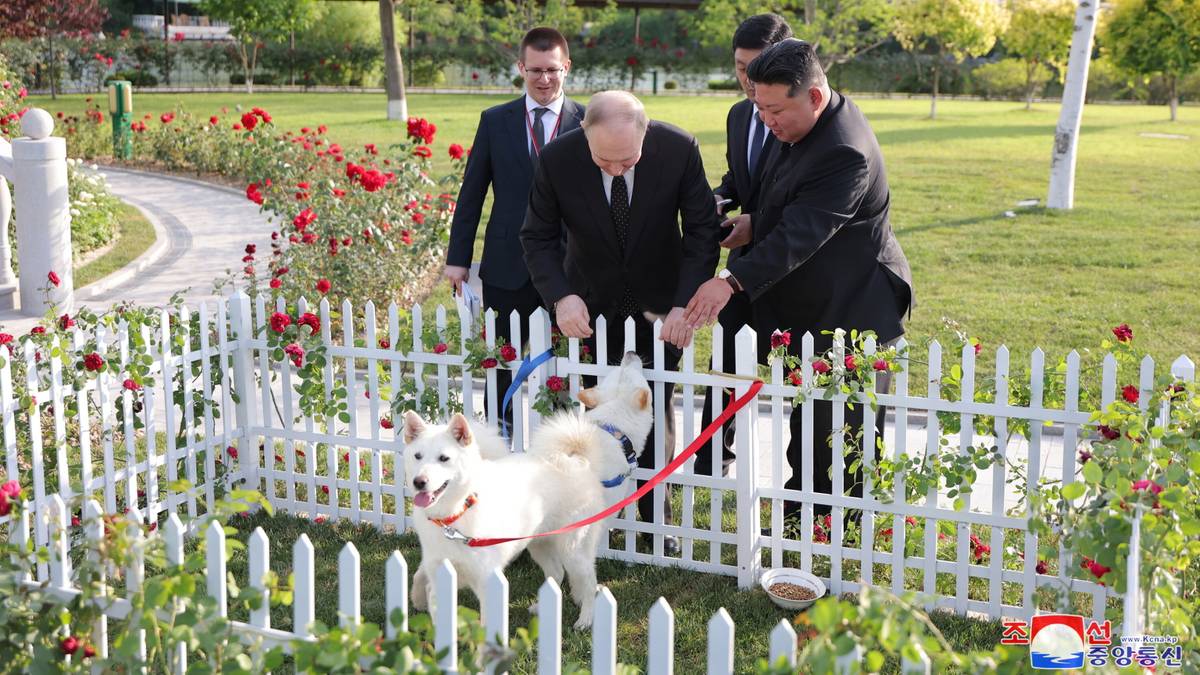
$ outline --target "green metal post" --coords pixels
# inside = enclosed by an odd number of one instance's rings
[[[133,120],[132,109],[132,84],[128,81],[114,80],[109,83],[108,95],[110,115],[112,123],[113,157],[121,159],[131,159],[133,154],[132,147],[132,134],[131,125]]]

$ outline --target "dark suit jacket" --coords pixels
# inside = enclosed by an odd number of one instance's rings
[[[627,246],[622,257],[599,169],[593,162],[583,130],[567,133],[544,150],[535,176],[521,238],[533,282],[544,301],[551,304],[569,294],[582,296],[592,317],[613,312],[626,284],[642,308],[658,313],[685,306],[700,284],[712,277],[719,257],[719,222],[714,212],[712,193],[707,184],[698,145],[691,135],[667,123],[650,121],[634,175]],[[565,250],[561,231],[566,230]]]
[[[866,119],[855,103],[834,91],[829,104],[808,136],[793,145],[780,143],[769,157],[757,211],[752,216],[754,247],[727,266],[752,300],[756,327],[761,337],[776,328],[813,332],[818,348],[827,347],[830,339],[819,332],[838,328],[874,331],[881,343],[902,335],[901,319],[913,301],[911,269],[889,223],[890,194],[880,147]]]
[[[766,160],[777,141],[769,129],[765,129],[766,137],[757,172],[751,173],[748,164],[748,141],[749,127],[754,108],[751,100],[743,99],[731,107],[727,116],[727,142],[726,161],[728,169],[714,193],[733,201],[726,208],[727,212],[740,208],[745,213],[751,213],[756,209],[759,193],[760,179]]]
[[[524,95],[517,99],[483,111],[466,168],[451,227],[447,264],[470,267],[478,224],[489,184],[494,197],[486,229],[480,276],[487,284],[510,290],[519,289],[529,281],[529,274],[523,260],[519,234],[525,215],[533,173],[528,147],[525,99]],[[579,127],[585,111],[585,107],[565,98],[561,112],[562,118],[558,138]]]

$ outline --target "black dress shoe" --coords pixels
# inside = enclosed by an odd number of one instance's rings
[[[667,556],[676,557],[680,555],[680,546],[677,538],[670,535],[663,535],[663,553]],[[646,533],[640,533],[638,539],[639,547],[646,548],[648,553],[653,551],[653,535]]]

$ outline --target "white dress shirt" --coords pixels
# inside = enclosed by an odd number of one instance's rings
[[[536,120],[536,115],[533,111],[538,107],[545,107],[549,110],[542,115],[542,123],[544,128],[545,138],[539,139],[538,147],[541,148],[552,139],[555,131],[564,101],[564,96],[560,94],[555,100],[545,106],[539,103],[527,93],[525,97],[526,111],[526,124],[527,146],[531,143],[530,133]],[[528,149],[533,152],[532,145]]]
[[[626,184],[628,201],[631,206],[633,193],[635,165],[623,174]],[[613,177],[602,170],[601,173],[606,200],[611,206],[611,196]]]

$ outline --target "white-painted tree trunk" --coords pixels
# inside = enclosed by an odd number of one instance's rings
[[[1096,0],[1081,0],[1077,6],[1061,109],[1053,146],[1047,204],[1048,208],[1069,209],[1073,207],[1074,183],[1078,138],[1085,98],[1087,80],[1096,26]]]

